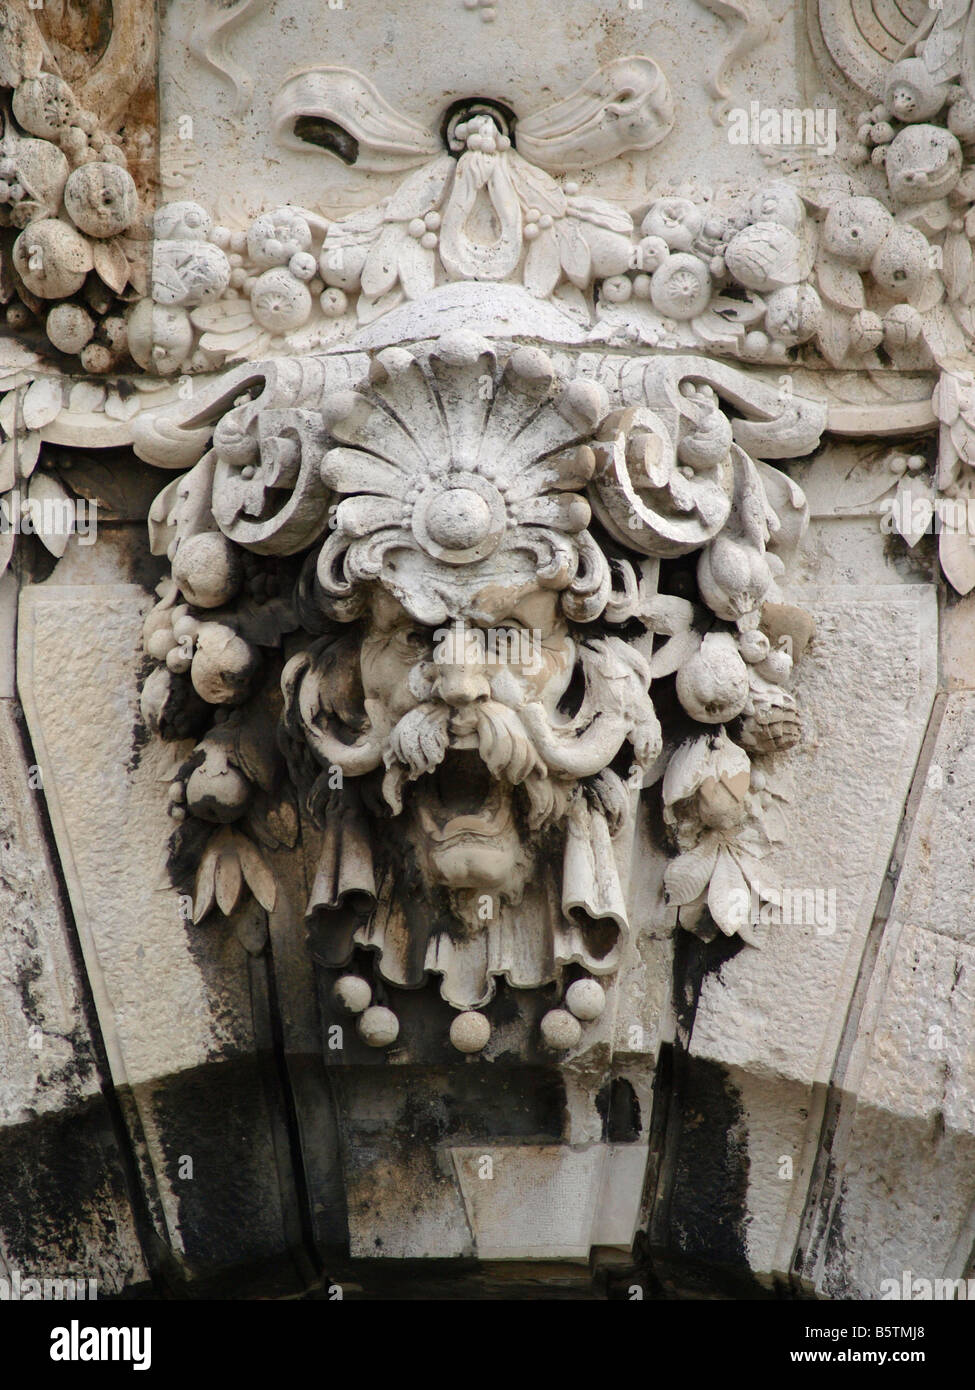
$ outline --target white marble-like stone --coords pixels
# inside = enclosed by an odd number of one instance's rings
[[[748,1255],[756,1273],[789,1275],[822,1121],[822,1090],[831,1077],[847,1011],[935,691],[937,627],[934,594],[922,586],[890,586],[862,590],[796,590],[817,619],[816,634],[798,669],[806,739],[787,759],[790,837],[768,860],[782,886],[813,893],[803,901],[815,910],[810,920],[765,927],[760,950],[747,947],[706,979],[694,1025],[692,1052],[730,1068],[740,1081],[749,1144]],[[794,1178],[786,1183],[778,1175],[778,1158],[792,1158]]]
[[[707,83],[735,39],[716,14],[689,0],[664,13],[621,5],[614,10],[581,0],[557,9],[542,3],[497,6],[491,25],[484,24],[478,11],[453,0],[433,9],[423,0],[405,0],[394,9],[377,2],[309,7],[297,0],[250,4],[233,17],[218,11],[202,20],[194,0],[181,0],[167,7],[161,22],[160,63],[170,79],[162,93],[163,174],[176,196],[209,202],[217,194],[216,221],[244,210],[253,215],[276,202],[352,211],[390,194],[403,174],[363,171],[309,145],[307,154],[284,147],[273,139],[270,116],[277,91],[294,72],[333,63],[367,78],[401,120],[393,126],[401,140],[434,150],[443,112],[458,96],[469,95],[502,101],[522,119],[572,94],[598,68],[626,55],[647,54],[662,66],[673,90],[676,128],[659,147],[623,156],[597,170],[595,189],[620,193],[636,204],[657,178],[682,180],[691,167],[702,180],[723,181],[746,169],[760,175],[764,168],[754,146],[731,145],[709,116],[713,98]],[[793,104],[796,15],[785,9],[761,54],[745,55],[734,85],[742,95],[758,74],[766,104]],[[205,52],[227,76],[219,77],[199,60]],[[707,54],[705,62],[688,63],[688,53]]]
[[[246,1014],[240,1011],[241,993],[229,993],[222,1007],[208,994],[204,977],[187,949],[187,925],[176,890],[159,886],[161,852],[171,830],[162,779],[175,763],[172,748],[151,744],[137,752],[138,702],[134,677],[147,599],[135,585],[61,587],[32,586],[22,593],[19,684],[33,738],[116,1083],[135,1083],[205,1062],[212,1055],[246,1046]],[[232,975],[223,980],[227,991],[235,989]]]
[[[17,601],[17,584],[14,574],[9,570],[0,576],[0,699],[10,698],[15,695],[15,683],[16,650],[15,646]]]
[[[844,1089],[835,1159],[842,1178],[817,1270],[821,1287],[831,1295],[877,1297],[882,1279],[902,1280],[905,1269],[921,1279],[961,1278],[966,1272],[973,1241],[975,1100],[970,1082],[975,1068],[975,950],[964,904],[969,860],[963,848],[969,814],[973,699],[969,693],[949,696],[916,801],[896,890],[849,1061],[840,1080]]]
[[[791,799],[789,840],[768,857],[769,869],[787,889],[818,893],[821,920],[768,926],[759,949],[746,948],[706,981],[695,1023],[692,1049],[699,1056],[812,1085],[828,1081],[842,1023],[925,728],[935,688],[936,608],[933,593],[921,585],[857,591],[800,591],[817,620],[816,634],[798,670],[806,739],[784,759]]]
[[[975,862],[971,850],[975,837],[971,816],[971,789],[975,781],[975,747],[972,730],[975,725],[975,699],[967,692],[950,696],[925,778],[925,787],[913,826],[892,914],[898,921],[932,931],[970,945],[975,943],[975,929],[970,910],[975,881]]]
[[[3,963],[0,975],[0,1052],[5,1060],[0,1078],[0,1124],[9,1125],[94,1097],[99,1091],[80,999],[65,938],[66,926],[59,911],[55,883],[45,850],[38,801],[44,796],[35,771],[24,758],[12,702],[0,700],[0,735],[4,747],[0,765],[0,812],[3,816],[2,849],[3,933],[0,939]]]
[[[647,1155],[644,1145],[593,1145],[579,1150],[553,1146],[485,1146],[481,1149],[455,1148],[451,1152],[479,1258],[485,1259],[587,1259],[593,1245],[629,1249],[635,1232]]]
[[[100,1086],[96,1055],[68,942],[68,925],[60,908],[55,877],[44,840],[37,770],[25,757],[13,701],[0,698],[0,1118],[0,1163],[5,1174],[31,1172],[32,1200],[13,1230],[4,1230],[0,1219],[0,1267],[8,1277],[12,1268],[33,1276],[66,1274],[68,1262],[79,1277],[95,1279],[103,1297],[145,1280],[147,1275]],[[58,1148],[73,1143],[78,1146],[71,1165],[58,1159]],[[81,1236],[85,1236],[83,1263],[77,1259]],[[32,1265],[25,1269],[25,1244]],[[59,1221],[72,1227],[58,1232]],[[89,1179],[98,1170],[101,1181]]]

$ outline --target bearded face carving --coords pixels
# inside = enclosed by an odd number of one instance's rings
[[[357,624],[356,639],[326,637],[290,660],[282,676],[288,735],[311,750],[321,783],[340,773],[344,803],[360,794],[345,779],[370,779],[393,835],[356,891],[373,908],[368,924],[348,919],[339,878],[319,876],[311,903],[313,922],[335,918],[317,933],[320,958],[340,967],[356,940],[377,946],[387,979],[415,986],[429,967],[443,973],[443,995],[457,1008],[485,1005],[501,972],[519,987],[537,986],[575,959],[597,974],[616,968],[625,911],[608,825],[617,830],[625,794],[613,762],[622,758],[624,776],[648,766],[661,749],[647,662],[601,622],[612,596],[611,568],[587,530],[592,513],[582,491],[591,478],[595,459],[580,443],[609,405],[604,389],[580,380],[559,387],[554,410],[552,365],[538,352],[522,349],[500,366],[485,342],[463,335],[441,342],[423,363],[399,349],[379,355],[369,399],[338,401],[348,414],[333,423],[333,438],[349,440],[326,452],[320,471],[334,493],[349,493],[335,506],[333,531],[307,568],[302,600],[315,618]],[[572,818],[584,840],[602,845],[604,863],[574,867],[565,823]],[[407,926],[405,901],[394,885],[415,875],[425,921]],[[347,854],[343,843],[325,859],[341,875]],[[352,858],[364,860],[362,836]]]
[[[644,786],[654,786],[667,764],[663,740],[703,774],[663,821],[682,827],[669,891],[697,930],[743,930],[682,867],[705,840],[712,865],[745,861],[710,850],[714,821],[694,812],[711,763],[736,730],[739,761],[794,743],[799,727],[787,687],[793,651],[786,606],[777,604],[778,628],[766,621],[776,573],[805,523],[804,499],[787,477],[752,455],[794,456],[814,448],[822,423],[808,402],[781,399],[731,370],[695,359],[577,362],[525,347],[503,350],[463,330],[426,345],[244,368],[191,415],[154,421],[136,445],[143,456],[174,468],[199,459],[160,495],[152,514],[154,548],[168,551],[175,579],[146,623],[150,649],[167,663],[147,681],[146,720],[165,735],[199,738],[172,797],[181,855],[194,822],[220,825],[198,859],[195,913],[234,912],[247,889],[270,911],[276,894],[261,852],[299,841],[315,848],[305,915],[316,960],[339,972],[370,950],[386,983],[415,989],[435,975],[443,998],[464,1015],[489,1005],[500,977],[519,990],[590,975],[587,1010],[620,963],[633,927],[626,907],[630,861]],[[653,682],[676,674],[682,726],[663,733],[653,703]],[[661,592],[661,566],[677,561],[686,577],[696,554],[697,595]],[[545,1035],[564,1049],[579,1042],[580,1019],[561,1009]],[[735,773],[735,806],[721,845],[750,819],[748,778]],[[379,1047],[396,1029],[377,1019],[361,1035]],[[280,751],[267,739],[270,712],[280,720]],[[206,732],[199,711],[219,705],[219,722]],[[725,395],[742,414],[734,428],[720,406]],[[348,989],[344,995],[368,1004],[370,988]],[[206,550],[205,576],[190,563]]]

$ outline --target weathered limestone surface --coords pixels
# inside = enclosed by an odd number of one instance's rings
[[[22,592],[19,685],[45,790],[114,1084],[133,1100],[132,1135],[162,1236],[192,1269],[277,1255],[287,1244],[275,1144],[290,1183],[286,1142],[272,1132],[281,1126],[275,1084],[267,1085],[256,1055],[269,1041],[260,1037],[259,986],[238,936],[225,931],[187,947],[188,904],[167,881],[162,867],[136,850],[166,836],[165,810],[157,792],[172,755],[139,739],[136,677],[144,593],[138,586],[94,584],[30,586]]]
[[[113,1118],[102,1093],[99,1060],[59,898],[59,891],[45,841],[38,800],[43,794],[36,766],[27,762],[22,724],[12,699],[0,699],[0,919],[3,923],[0,975],[0,1194],[0,1268],[5,1276],[95,1279],[101,1296],[144,1284],[147,1277]]]
[[[463,1269],[467,1292],[652,1288],[676,1297],[878,1297],[887,1282],[974,1274],[975,521],[968,513],[975,459],[975,103],[972,6],[676,1],[670,6],[350,0],[136,0],[78,8],[0,2],[0,1271],[95,1275],[104,1290],[293,1295],[325,1278],[369,1295],[419,1277],[433,1290]]]

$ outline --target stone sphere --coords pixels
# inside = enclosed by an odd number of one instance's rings
[[[186,802],[193,814],[206,821],[217,823],[229,823],[239,818],[250,799],[251,786],[239,770],[229,764],[212,768],[205,763],[191,773],[186,786]]]
[[[931,248],[924,234],[916,228],[902,223],[895,223],[871,261],[871,273],[875,281],[897,299],[904,300],[913,296],[923,285],[931,266]]]
[[[573,1014],[564,1009],[554,1009],[545,1014],[541,1021],[540,1029],[544,1044],[553,1051],[563,1052],[577,1046],[581,1040],[582,1034],[581,1024]]]
[[[212,223],[210,215],[201,205],[191,201],[183,200],[165,204],[155,212],[153,223],[154,238],[158,240],[176,240],[205,241],[210,234]]]
[[[975,140],[975,103],[969,98],[964,98],[953,104],[948,113],[948,122],[949,130],[962,142],[969,143]]]
[[[685,252],[690,251],[703,226],[705,214],[690,200],[677,197],[665,197],[656,201],[648,212],[641,226],[641,233],[645,236],[659,237],[673,250]]]
[[[888,148],[885,166],[892,195],[901,206],[918,206],[932,200],[946,196],[953,188],[961,175],[963,160],[961,145],[953,133],[933,125],[919,124],[908,126],[900,131]]]
[[[176,646],[177,640],[172,628],[158,628],[146,637],[144,644],[147,653],[158,661],[165,661],[171,651]]]
[[[230,282],[231,268],[226,256],[220,248],[203,241],[183,241],[157,240],[152,247],[152,277],[151,293],[153,300],[161,305],[194,306],[209,302],[220,297]]]
[[[78,107],[70,87],[65,80],[55,74],[43,73],[21,83],[14,91],[12,101],[13,113],[20,125],[31,134],[47,140],[55,140],[75,119]]]
[[[197,638],[197,648],[193,658],[190,673],[192,683],[197,692],[207,703],[220,705],[240,703],[248,694],[251,681],[259,666],[259,657],[256,650],[246,641],[223,624],[215,622],[202,623]]]
[[[290,259],[288,265],[289,273],[299,280],[304,281],[309,281],[314,278],[317,272],[317,262],[314,256],[307,252],[296,252]]]
[[[228,602],[239,589],[243,575],[240,556],[233,544],[220,532],[209,532],[185,538],[179,545],[172,568],[173,578],[189,603],[202,608],[216,608]]]
[[[548,387],[554,379],[555,372],[551,357],[539,348],[521,346],[515,349],[510,358],[508,366],[510,371],[522,380],[540,388]]]
[[[91,316],[82,306],[70,303],[55,305],[48,315],[45,326],[48,338],[54,347],[64,353],[77,354],[90,342],[95,330],[95,323]]]
[[[357,1023],[357,1030],[362,1040],[369,1046],[379,1048],[387,1047],[397,1039],[399,1032],[399,1022],[395,1014],[389,1009],[382,1006],[371,1006],[361,1013]]]
[[[127,343],[129,352],[138,365],[159,375],[170,375],[177,372],[191,351],[194,338],[193,326],[186,311],[179,306],[155,304],[151,299],[144,299],[137,302],[129,312],[127,318]]]
[[[319,297],[319,304],[323,315],[327,318],[339,318],[348,310],[348,298],[344,291],[331,285],[323,291]]]
[[[749,214],[754,222],[772,222],[781,224],[797,235],[805,219],[805,213],[801,197],[789,183],[783,180],[779,180],[762,189],[751,198],[749,205]]]
[[[15,241],[13,248],[14,264],[28,290],[42,298],[61,299],[76,293],[84,283],[87,274],[94,264],[91,248],[81,233],[65,222],[53,219],[44,219],[30,224]]]
[[[795,282],[800,278],[801,247],[796,235],[786,227],[777,222],[764,222],[754,224],[737,232],[728,245],[724,257],[728,270],[740,284],[757,291],[770,291]]]
[[[463,1053],[472,1054],[481,1051],[490,1039],[491,1029],[489,1021],[484,1014],[474,1011],[468,1011],[455,1016],[449,1031],[450,1041],[457,1050]]]
[[[766,300],[766,325],[771,335],[790,346],[805,342],[814,337],[822,325],[824,317],[822,304],[815,288],[809,285],[790,285],[775,291]]]
[[[859,310],[850,321],[850,350],[856,353],[864,353],[872,351],[880,345],[884,337],[883,323],[878,314],[869,310]]]
[[[114,354],[105,344],[92,342],[83,348],[80,354],[81,365],[85,371],[95,374],[102,374],[110,371],[115,364],[116,359]]]
[[[740,652],[744,660],[752,665],[764,660],[769,655],[770,645],[768,637],[761,631],[754,629],[740,633],[738,643]]]
[[[651,274],[660,267],[670,254],[670,249],[662,237],[655,236],[646,236],[641,239],[638,248],[637,262],[641,270]],[[649,298],[649,294],[639,295],[636,297]]]
[[[888,346],[894,349],[903,348],[916,340],[920,335],[923,325],[923,318],[917,309],[906,304],[899,304],[892,307],[883,317],[884,338]]]
[[[746,668],[733,637],[727,633],[711,633],[704,638],[700,650],[678,670],[676,686],[678,698],[685,711],[698,721],[707,724],[723,723],[738,716],[743,710],[749,694],[749,681]]]
[[[303,325],[309,318],[312,308],[312,298],[306,284],[296,279],[286,268],[275,268],[264,272],[257,280],[251,292],[251,305],[255,320],[264,328],[276,334],[291,331]]]
[[[583,978],[575,981],[569,986],[565,996],[565,1003],[570,1013],[580,1020],[589,1021],[596,1019],[603,1013],[606,1002],[605,991],[597,980],[590,978]]]
[[[132,223],[138,212],[138,196],[134,180],[127,170],[114,163],[94,162],[79,167],[68,177],[64,190],[65,209],[73,222],[83,232],[97,238],[108,238],[121,233]]]
[[[466,488],[456,488],[444,492],[431,503],[426,518],[426,524],[429,535],[437,544],[448,550],[461,551],[476,545],[487,536],[491,525],[491,513],[488,504],[478,493]]]
[[[888,73],[885,87],[884,100],[886,108],[897,120],[910,124],[928,120],[938,114],[944,105],[948,94],[948,84],[934,80],[922,58],[916,57],[902,60],[894,64]]]
[[[631,280],[626,275],[611,276],[603,281],[600,292],[603,299],[610,303],[625,303],[631,298],[633,289]]]
[[[271,213],[263,213],[253,221],[248,232],[248,256],[259,265],[287,265],[291,257],[307,251],[312,243],[312,231],[304,215],[295,207],[275,207]]]
[[[372,991],[367,981],[361,977],[354,975],[344,975],[335,984],[333,990],[334,997],[339,1005],[352,1014],[360,1014],[369,1008],[372,997]]]
[[[16,180],[25,190],[29,188],[33,197],[48,207],[54,208],[59,205],[70,170],[68,160],[58,146],[42,139],[24,139],[16,145],[16,159],[12,162]],[[12,175],[9,170],[3,177],[9,181]]]
[[[677,253],[669,256],[653,274],[651,281],[651,299],[656,309],[665,316],[680,321],[690,320],[705,310],[710,302],[711,292],[711,278],[708,268],[697,257],[684,253]]]
[[[305,217],[297,209],[285,206],[261,215],[255,219],[247,233],[247,250],[249,258],[258,265],[266,267],[287,265],[294,255],[308,252],[312,242],[311,230]]]
[[[822,242],[828,252],[858,270],[866,270],[892,225],[891,214],[876,199],[868,197],[849,197],[841,200],[831,208],[823,225]]]

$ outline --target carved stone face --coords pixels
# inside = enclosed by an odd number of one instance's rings
[[[411,715],[422,705],[427,720],[447,742],[443,759],[415,779],[404,800],[409,836],[426,882],[454,889],[504,893],[509,900],[517,900],[534,856],[522,841],[521,824],[528,809],[516,787],[541,771],[542,763],[519,713],[526,705],[538,706],[552,722],[573,675],[576,649],[554,594],[537,593],[512,604],[500,597],[492,624],[459,622],[436,630],[419,624],[396,599],[381,590],[372,595],[367,631],[359,657],[365,701],[382,710],[391,727],[385,759],[396,772],[395,751],[421,752],[401,745]]]
[[[146,719],[181,729],[193,696],[225,713],[200,743],[172,804],[194,822],[248,823],[277,844],[294,829],[272,804],[285,778],[266,742],[281,701],[281,745],[291,786],[321,837],[305,907],[316,960],[328,969],[346,968],[358,947],[375,952],[385,981],[409,989],[436,973],[443,998],[459,1011],[483,1007],[502,976],[517,990],[552,982],[572,963],[599,977],[617,969],[629,923],[626,897],[641,788],[663,747],[651,682],[672,673],[683,712],[706,729],[742,718],[742,741],[764,753],[796,742],[795,708],[760,623],[772,576],[771,535],[785,546],[800,536],[806,503],[792,482],[752,460],[735,438],[717,392],[730,392],[753,413],[778,423],[783,403],[770,389],[683,359],[640,362],[639,396],[611,358],[597,379],[530,347],[501,348],[468,330],[454,330],[427,344],[379,349],[366,360],[325,356],[266,370],[265,391],[255,399],[246,370],[220,390],[212,448],[159,495],[150,519],[155,548],[173,563],[173,585],[146,633],[166,675],[147,686]],[[701,636],[694,603],[659,587],[659,562],[696,553],[699,597],[722,627]],[[266,886],[243,833],[227,829],[201,871],[201,902],[207,911],[208,865],[232,849],[263,893]],[[802,404],[770,440],[776,454],[808,451],[815,436]],[[737,429],[761,446],[766,425],[742,420]],[[697,815],[692,835],[720,830]],[[707,841],[708,864],[728,847]],[[259,655],[283,637],[281,658]]]

